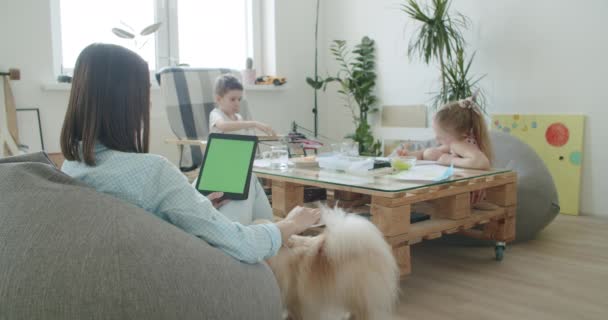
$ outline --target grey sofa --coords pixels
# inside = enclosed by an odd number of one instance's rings
[[[0,159],[0,319],[280,319],[281,311],[280,293],[270,269],[264,264],[248,265],[240,263],[198,239],[136,207],[96,191],[72,179],[56,169],[43,153]]]

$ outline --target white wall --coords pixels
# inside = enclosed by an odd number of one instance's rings
[[[583,213],[608,216],[608,198],[604,194],[608,174],[604,168],[608,161],[608,150],[601,137],[607,135],[604,123],[608,115],[606,104],[608,100],[608,63],[605,56],[608,51],[608,27],[603,22],[608,11],[608,1],[602,0],[567,1],[563,0],[507,0],[495,1],[473,0],[452,1],[454,8],[471,18],[473,26],[466,36],[470,43],[469,52],[478,51],[472,72],[487,75],[483,82],[489,101],[489,112],[496,113],[580,113],[587,115],[585,137],[581,209]],[[379,79],[377,93],[383,104],[414,104],[429,102],[427,92],[436,91],[437,67],[410,61],[406,54],[409,35],[414,27],[399,8],[399,4],[406,1],[382,0],[331,0],[326,7],[326,40],[339,39],[357,41],[366,34],[377,41]],[[343,125],[332,127],[332,135],[338,137],[352,130],[350,123],[338,120],[343,116],[331,111],[329,122]],[[329,109],[334,110],[337,102],[335,96],[329,98]]]
[[[68,100],[69,92],[64,90],[56,91],[43,90],[41,86],[54,82],[51,33],[50,6],[48,0],[2,0],[0,4],[0,11],[3,17],[0,21],[0,47],[0,69],[4,70],[13,67],[21,69],[21,80],[12,83],[17,108],[34,107],[40,108],[44,141],[48,152],[59,152],[59,135]],[[270,124],[280,132],[287,132],[293,119],[307,127],[312,127],[312,90],[304,83],[305,76],[312,73],[313,68],[314,18],[314,1],[276,1],[276,71],[288,78],[288,86],[283,91],[263,92],[254,91],[246,93],[255,118]],[[172,137],[159,90],[152,90],[152,120],[151,153],[160,153],[176,163],[178,156],[176,147],[164,143],[164,139]]]
[[[607,27],[601,23],[608,8],[608,0],[584,0],[574,4],[564,0],[507,1],[453,0],[453,7],[471,18],[474,26],[467,35],[471,49],[478,51],[473,73],[488,75],[482,84],[488,93],[490,112],[531,113],[582,113],[587,115],[583,171],[582,212],[607,216],[608,197],[603,197],[602,188],[608,178],[603,167],[608,161],[608,151],[601,142],[601,135],[606,135],[601,124],[608,115],[604,102],[608,100],[608,84],[604,75],[608,74],[608,63],[603,56],[608,52]],[[427,66],[409,59],[405,53],[412,26],[399,6],[402,1],[388,0],[326,0],[322,2],[321,29],[321,75],[336,69],[327,49],[330,39],[346,39],[352,45],[366,34],[377,41],[378,83],[377,94],[383,104],[415,104],[428,102],[428,92],[436,90],[437,71],[435,66]],[[45,142],[50,153],[59,151],[58,138],[67,102],[67,91],[41,91],[42,84],[53,82],[49,5],[47,0],[0,0],[3,17],[0,21],[0,68],[17,67],[22,69],[22,80],[12,83],[18,107],[40,107]],[[315,1],[296,1],[278,0],[276,4],[276,66],[279,73],[289,79],[288,89],[276,92],[249,92],[248,97],[256,118],[267,122],[285,133],[293,119],[312,129],[312,91],[305,83],[304,78],[313,74],[314,14]],[[350,117],[332,88],[325,94],[320,94],[320,132],[337,139],[353,131]],[[152,91],[152,152],[163,154],[175,162],[177,155],[174,147],[163,143],[164,138],[171,136],[159,91]]]
[[[287,89],[276,92],[247,92],[249,103],[254,107],[254,116],[257,120],[268,122],[279,132],[286,133],[291,129],[291,121],[295,120],[301,125],[312,130],[313,126],[313,97],[314,91],[305,83],[305,78],[314,74],[314,31],[315,1],[295,1],[275,0],[276,60],[276,68],[279,75],[287,77]],[[327,116],[322,108],[320,118]],[[320,61],[321,67],[325,64]]]

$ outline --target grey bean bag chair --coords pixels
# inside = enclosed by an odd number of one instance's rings
[[[507,168],[517,172],[518,176],[517,196],[518,200],[516,220],[516,241],[526,241],[532,239],[556,217],[560,210],[556,188],[551,175],[542,160],[532,148],[517,138],[505,133],[493,131],[491,137],[495,153],[495,159],[494,166],[498,168]],[[454,244],[491,244],[486,241],[481,241],[455,235],[446,237],[442,240]]]
[[[500,132],[492,132],[492,141],[495,153],[495,167],[508,168],[518,173],[518,180],[517,194],[518,200],[516,220],[516,241],[526,241],[535,237],[537,233],[547,226],[560,212],[558,196],[555,184],[550,173],[542,160],[532,148],[517,138],[508,134]]]
[[[280,294],[272,273],[265,264],[249,265],[240,263],[204,242],[136,207],[95,191],[70,178],[54,168],[44,154],[0,159],[0,319],[281,319]]]

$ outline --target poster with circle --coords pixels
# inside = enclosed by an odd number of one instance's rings
[[[530,115],[508,114],[497,114],[492,116],[492,129],[514,135],[532,147],[544,162],[551,173],[557,188],[561,209],[561,213],[575,215],[579,214],[580,200],[581,172],[583,148],[584,115]]]

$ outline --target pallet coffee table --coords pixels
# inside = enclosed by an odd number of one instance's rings
[[[271,181],[272,193],[272,207],[275,215],[284,217],[293,207],[303,204],[304,194],[304,186],[313,186],[327,189],[334,200],[338,200],[339,205],[348,208],[364,205],[369,205],[371,220],[384,235],[386,240],[391,246],[400,269],[401,279],[411,273],[410,254],[410,246],[421,241],[438,238],[444,235],[458,233],[477,238],[496,241],[496,259],[501,261],[506,243],[515,239],[516,188],[517,174],[511,171],[498,169],[489,171],[467,170],[458,170],[455,176],[446,181],[431,183],[420,183],[397,180],[386,175],[368,176],[355,176],[344,173],[322,170],[318,168],[292,168],[283,171],[254,167],[257,176]],[[479,190],[485,190],[486,196],[483,207],[473,208],[470,203],[470,193]],[[409,214],[413,211],[421,211],[431,215],[431,219],[411,224]]]

